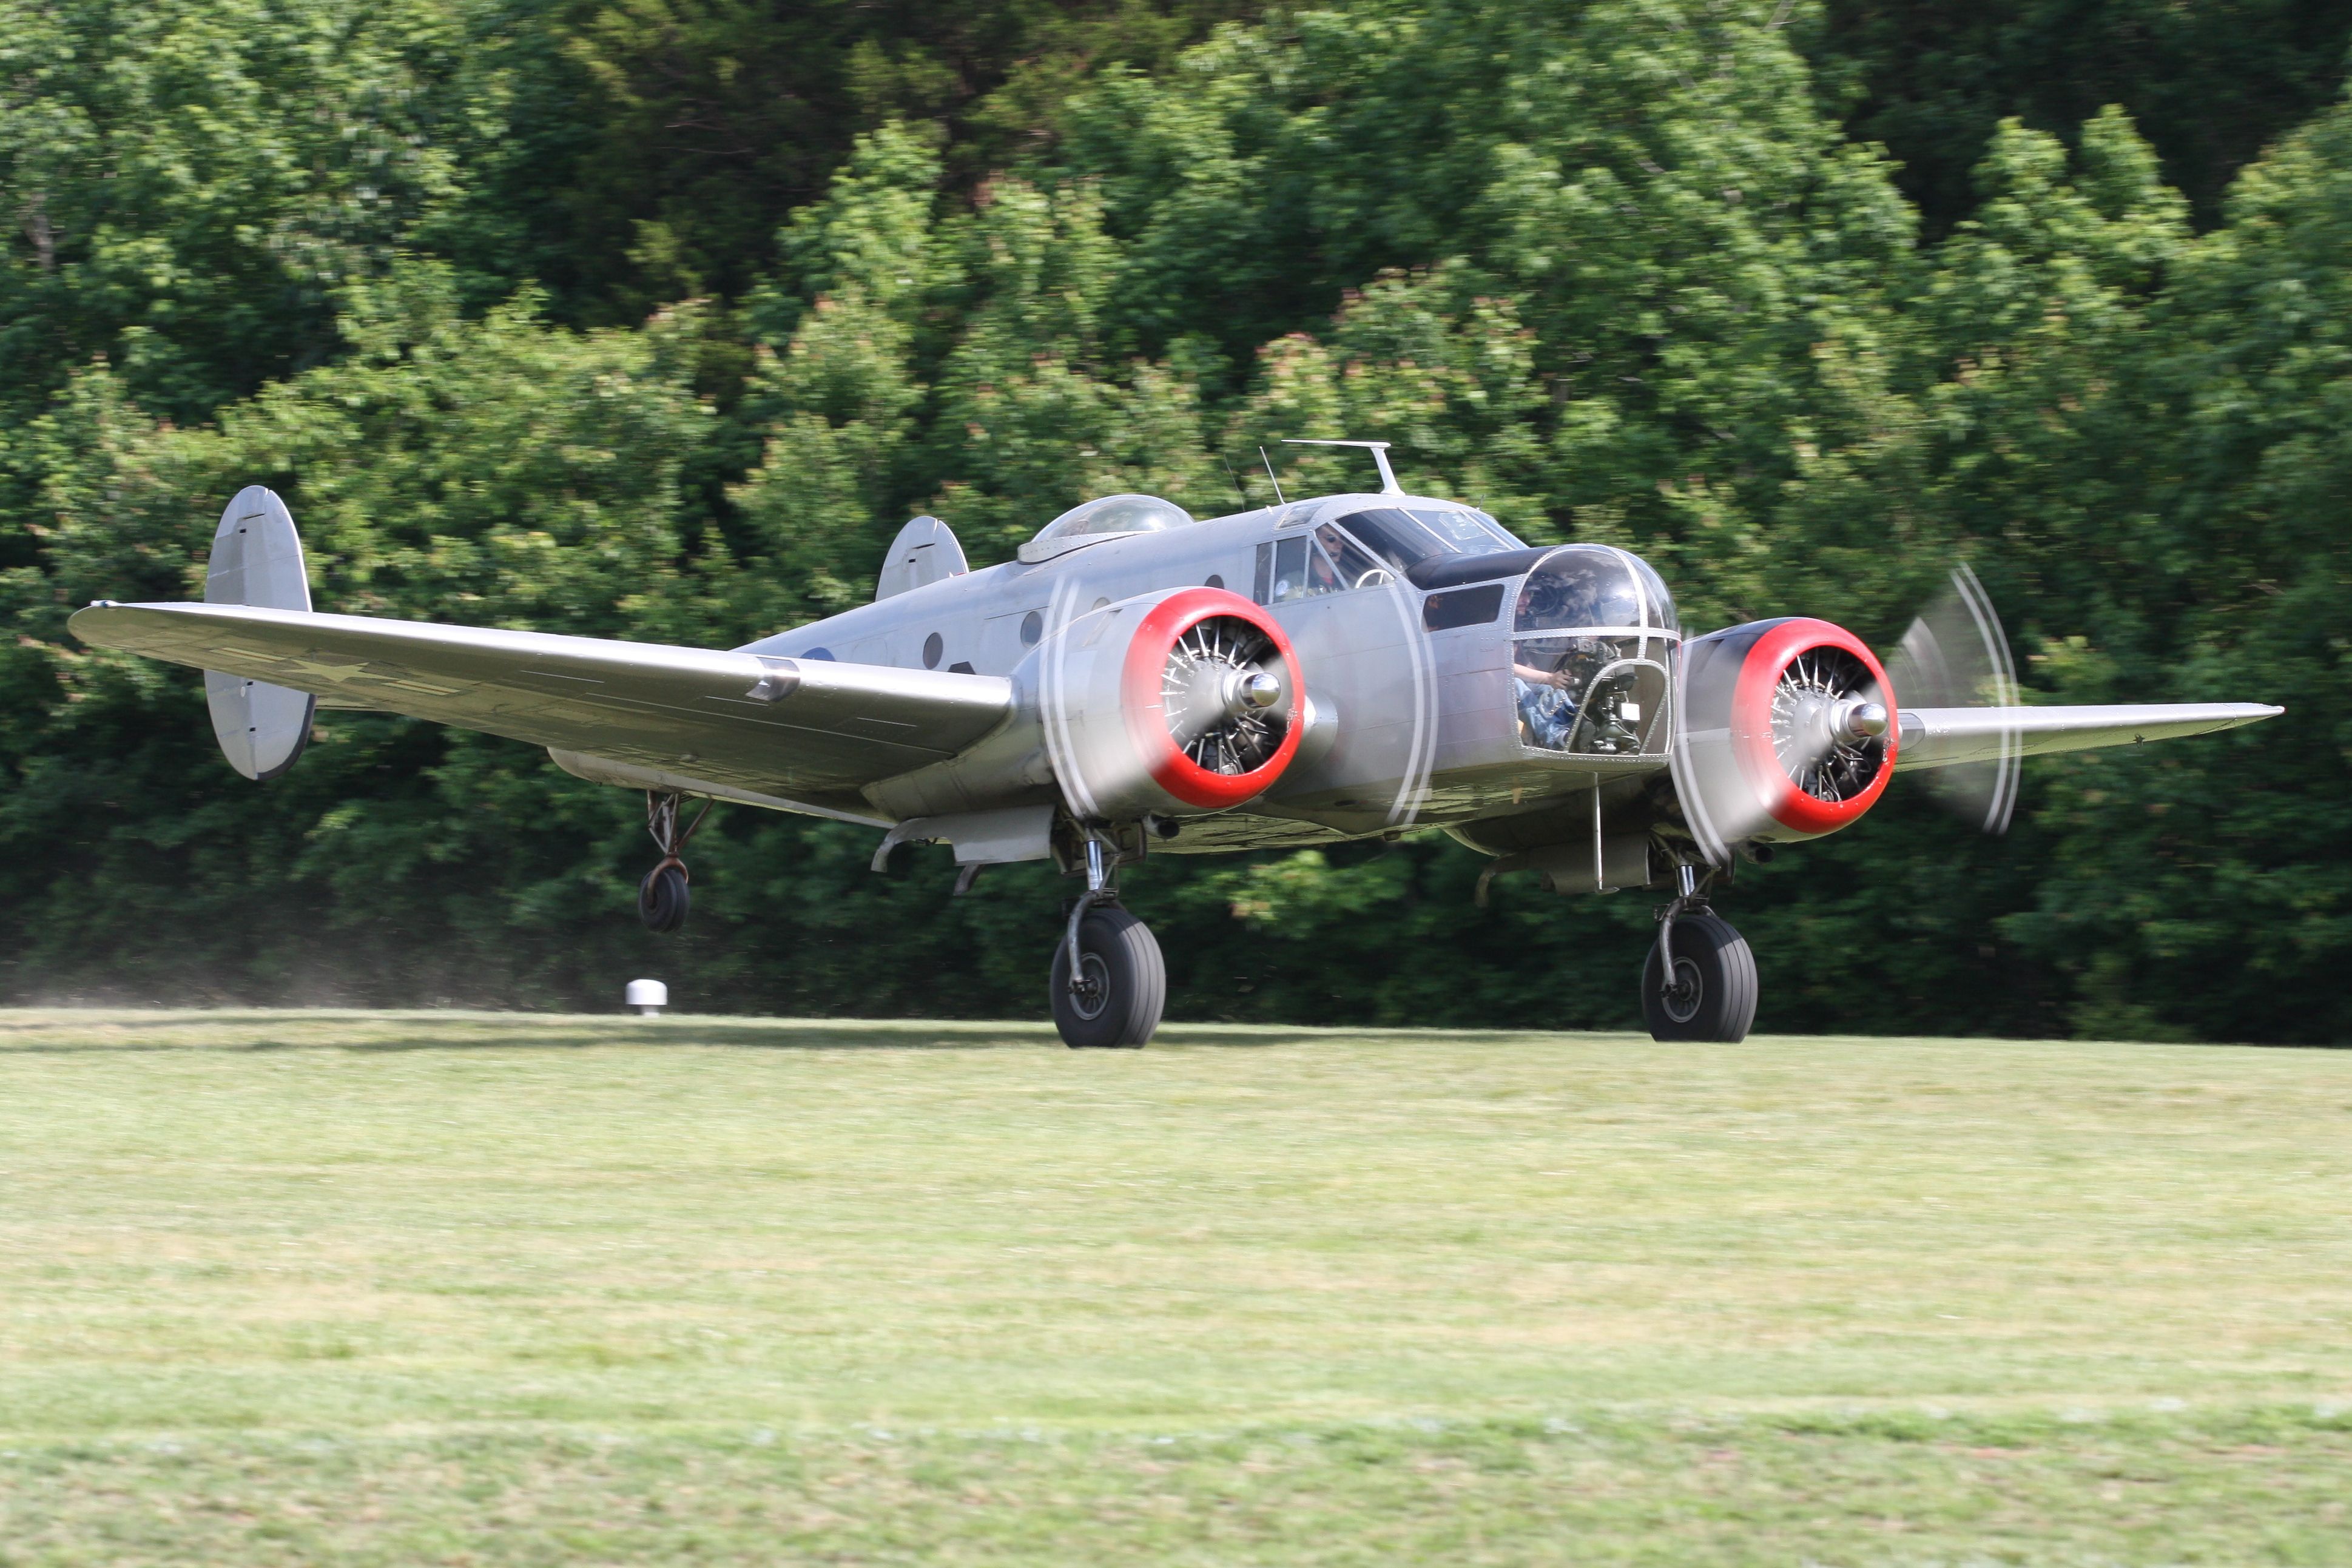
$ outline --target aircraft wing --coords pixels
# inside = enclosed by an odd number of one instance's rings
[[[709,780],[782,806],[808,803],[828,814],[870,814],[860,787],[950,758],[998,727],[1013,710],[1011,684],[1003,677],[763,656],[734,652],[215,603],[121,604],[100,601],[75,613],[68,626],[84,642],[315,694],[328,706],[386,710],[668,774]]]
[[[2008,755],[2030,756],[2194,736],[2237,727],[2282,714],[2282,707],[2251,703],[1934,708],[1900,709],[1897,771],[1997,761]]]

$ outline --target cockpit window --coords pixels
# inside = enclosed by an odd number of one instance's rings
[[[1315,538],[1301,534],[1257,546],[1255,602],[1273,605],[1338,591],[1352,583],[1343,582],[1339,570]]]
[[[1549,554],[1528,576],[1519,594],[1515,628],[1519,634],[1552,630],[1582,629],[1675,629],[1674,605],[1658,576],[1632,554],[1600,546],[1570,546]]]
[[[1018,553],[1021,560],[1034,562],[1106,536],[1158,531],[1189,525],[1195,520],[1189,512],[1164,498],[1140,494],[1119,494],[1091,500],[1064,512],[1040,530]]]
[[[1381,558],[1377,558],[1334,525],[1327,524],[1316,528],[1315,534],[1326,555],[1335,565],[1337,586],[1342,590],[1373,586],[1394,580],[1394,575]]]
[[[1419,563],[1437,557],[1481,555],[1521,547],[1518,542],[1486,514],[1471,510],[1444,507],[1378,507],[1354,513],[1338,519],[1338,524],[1402,575]]]

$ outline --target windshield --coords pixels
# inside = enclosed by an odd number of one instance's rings
[[[1376,507],[1339,517],[1337,524],[1401,574],[1426,560],[1443,557],[1480,555],[1520,548],[1520,543],[1491,517],[1475,510],[1443,507]]]

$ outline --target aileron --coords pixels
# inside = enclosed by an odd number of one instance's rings
[[[86,641],[312,694],[335,706],[397,712],[571,752],[709,777],[747,794],[848,791],[957,753],[1001,725],[1012,708],[1010,684],[1002,678],[831,664],[813,672],[804,663],[734,652],[233,605],[98,603],[76,614],[71,628]]]

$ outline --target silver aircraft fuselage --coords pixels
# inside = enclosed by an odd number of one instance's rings
[[[1368,580],[1292,593],[1267,565],[1285,546],[1360,511],[1398,507],[1478,516],[1458,503],[1391,492],[1337,495],[1195,522],[1165,531],[1112,536],[1034,563],[1017,560],[940,580],[740,648],[756,655],[962,672],[1011,678],[1023,708],[1034,708],[1056,632],[1076,617],[1139,594],[1194,585],[1223,588],[1265,606],[1293,642],[1312,716],[1298,757],[1271,790],[1239,808],[1187,821],[1167,851],[1198,852],[1329,841],[1556,810],[1576,799],[1588,814],[1601,800],[1629,800],[1668,765],[1667,672],[1677,634],[1670,625],[1604,627],[1642,698],[1616,733],[1539,745],[1523,720],[1514,651],[1521,586],[1545,550],[1517,549],[1507,538],[1437,567],[1425,589],[1402,570],[1368,573]],[[1043,758],[992,757],[986,742],[951,762],[870,787],[866,796],[882,820],[1047,802],[1056,783]]]

